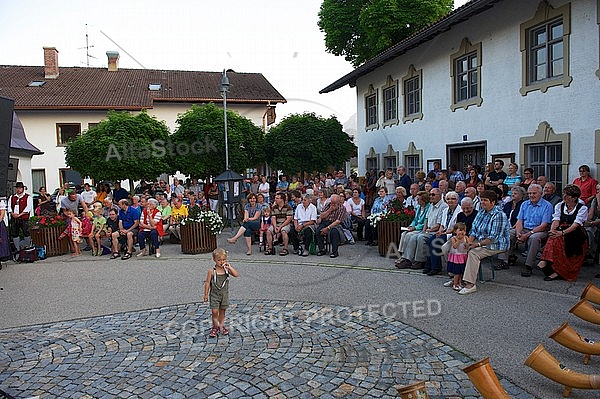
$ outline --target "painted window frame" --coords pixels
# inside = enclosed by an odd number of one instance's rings
[[[365,165],[366,171],[371,171],[369,170],[374,169],[376,174],[377,173],[378,173],[380,169],[380,165],[379,154],[375,152],[374,148],[370,147],[369,151],[365,156]],[[374,159],[375,167],[373,167],[372,162]]]
[[[452,102],[450,107],[453,112],[457,109],[462,108],[466,110],[469,107],[475,105],[479,107],[483,101],[481,93],[483,89],[482,86],[481,70],[482,62],[482,43],[471,44],[468,38],[463,38],[459,48],[456,53],[451,54],[450,61],[452,92]],[[477,93],[463,100],[457,100],[457,89],[459,85],[459,77],[457,73],[457,66],[459,61],[467,57],[471,57],[476,56],[476,66],[475,68]]]
[[[369,85],[368,91],[364,94],[365,120],[365,131],[375,130],[379,129],[378,115],[379,103],[378,89],[374,89],[373,85]],[[373,100],[372,104],[369,103],[370,100]],[[371,121],[371,117],[373,118]]]
[[[407,173],[413,181],[417,181],[416,180],[415,176],[417,171],[423,170],[422,164],[423,160],[423,149],[417,149],[413,141],[411,141],[408,145],[407,151],[402,151],[402,157]],[[409,161],[409,157],[417,157],[417,161],[416,166],[413,173],[413,169]]]
[[[522,86],[519,93],[524,96],[533,91],[540,91],[544,94],[550,87],[559,86],[568,87],[572,81],[572,76],[570,76],[570,35],[571,31],[570,24],[570,2],[564,5],[555,9],[549,3],[542,1],[539,5],[534,17],[520,25],[520,49],[522,57]],[[562,39],[562,50],[563,54],[562,75],[555,77],[551,77],[536,81],[531,81],[532,61],[532,44],[530,38],[533,31],[554,22],[562,19],[562,28],[563,32]]]
[[[422,108],[423,104],[422,100],[423,100],[422,90],[423,84],[423,73],[422,69],[417,70],[411,63],[406,74],[402,79],[402,93],[403,105],[402,109],[403,114],[402,123],[412,122],[416,120],[423,120],[423,115]],[[416,80],[419,87],[415,90],[409,90],[408,85]],[[415,102],[419,103],[417,108],[415,105],[415,112],[409,113],[409,106]],[[412,96],[418,97],[414,102]]]
[[[381,89],[383,98],[382,97],[383,111],[383,121],[382,125],[385,129],[386,126],[398,125],[399,121],[398,116],[398,79],[394,80],[390,75],[388,75],[386,83]],[[391,95],[389,97],[387,96],[391,91]]]

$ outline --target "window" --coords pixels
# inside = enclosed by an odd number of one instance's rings
[[[413,121],[417,119],[422,119],[423,116],[421,108],[422,89],[422,70],[416,70],[413,65],[410,65],[407,75],[402,79],[403,87],[403,122]]]
[[[538,90],[545,92],[549,87],[559,85],[568,86],[573,79],[569,76],[569,46],[570,24],[570,5],[568,4],[557,9],[552,8],[548,3],[542,3],[533,19],[521,24],[521,48],[523,68],[522,86],[520,91],[523,96],[531,91]]]
[[[372,85],[369,85],[369,89],[365,96],[365,118],[366,130],[373,130],[378,129],[378,121],[377,114],[378,110],[377,95],[377,90],[374,89]]]
[[[379,170],[379,156],[375,151],[373,147],[370,147],[368,154],[365,156],[366,170],[370,172],[372,170],[374,170],[377,174]]]
[[[88,130],[89,130],[99,125],[99,123],[98,122],[94,123],[90,122],[89,124],[88,122]]]
[[[455,84],[456,84],[455,91],[455,101],[456,103],[468,100],[478,95],[477,70],[477,53],[472,53],[457,60],[455,66],[456,75]]]
[[[71,139],[76,137],[80,135],[81,131],[81,125],[78,123],[74,124],[56,124],[57,132],[57,146],[63,146]]]
[[[458,52],[451,55],[451,66],[453,85],[453,99],[451,109],[454,111],[459,108],[467,109],[469,106],[474,105],[480,106],[482,102],[481,91],[481,42],[473,46],[466,37],[462,42]]]
[[[420,170],[420,162],[419,155],[408,155],[406,156],[405,157],[405,164],[407,172],[407,173],[411,178],[415,182],[415,178],[416,172]]]
[[[386,156],[383,160],[384,160],[384,169],[392,169],[394,172],[395,174],[396,166],[397,166],[396,163],[397,163],[396,158],[395,156],[391,157]]]
[[[397,80],[393,80],[391,76],[388,76],[386,84],[383,89],[383,126],[389,126],[393,124],[398,124],[397,96],[397,86],[398,82]]]
[[[80,174],[76,171],[72,169],[68,168],[59,168],[60,178],[60,184],[61,186],[68,182],[71,186],[83,184],[83,179]]]
[[[43,81],[33,81],[28,84],[29,87],[41,87],[47,82]]]
[[[529,161],[529,165],[534,171],[534,176],[538,176],[543,175],[547,177],[548,181],[553,182],[556,186],[558,194],[562,191],[562,143],[547,143],[545,144],[534,144],[527,146],[527,153]]]
[[[32,191],[35,192],[39,192],[39,188],[43,186],[44,187],[46,187],[46,182],[45,169],[32,169]],[[48,187],[47,190],[48,192]]]

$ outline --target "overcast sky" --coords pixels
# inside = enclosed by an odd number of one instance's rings
[[[327,94],[319,94],[318,91],[352,70],[352,66],[341,57],[337,57],[325,52],[324,35],[317,26],[319,8],[322,0],[267,0],[263,1],[223,0],[219,2],[204,0],[101,0],[64,1],[60,0],[0,0],[0,24],[3,34],[0,44],[0,65],[43,65],[43,46],[57,47],[59,54],[59,66],[86,66],[86,31],[89,43],[89,65],[95,67],[107,67],[106,51],[120,51],[119,67],[161,69],[211,71],[220,71],[225,68],[241,72],[261,72],[290,103],[277,106],[278,121],[285,114],[308,111],[325,116],[336,115],[343,124],[356,112],[356,97],[354,89],[346,87]],[[464,4],[467,0],[455,1],[456,6]]]

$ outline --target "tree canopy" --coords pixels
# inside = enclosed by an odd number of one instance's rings
[[[339,167],[352,157],[356,150],[351,137],[343,131],[342,125],[334,116],[327,119],[317,116],[313,113],[293,114],[285,118],[277,125],[271,128],[265,138],[265,146],[268,162],[272,168],[282,170],[287,174],[294,174],[306,171],[326,171],[330,167]]]
[[[325,34],[325,43],[327,51],[335,55],[342,55],[356,67],[417,31],[431,24],[451,11],[453,7],[453,0],[324,0],[320,8],[318,26]]]
[[[184,142],[191,150],[186,154],[180,153],[176,159],[177,169],[181,172],[195,177],[216,176],[225,170],[225,150],[224,117],[223,109],[212,103],[200,106],[194,105],[190,110],[178,117],[177,122],[179,126],[172,137],[173,141],[184,147]],[[242,174],[246,168],[254,167],[264,162],[265,156],[263,145],[263,131],[250,120],[233,111],[228,110],[227,114],[229,159],[230,169]]]
[[[154,179],[162,173],[175,172],[171,166],[171,159],[167,146],[169,138],[169,130],[165,123],[151,117],[144,111],[136,115],[132,115],[127,112],[119,112],[111,111],[105,120],[67,143],[65,150],[65,157],[67,165],[80,173],[84,177],[88,177],[98,180],[117,180],[128,179],[133,180]]]

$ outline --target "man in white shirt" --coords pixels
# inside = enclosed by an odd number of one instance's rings
[[[419,188],[418,184],[414,183],[410,185],[410,196],[408,196],[405,200],[405,206],[411,206],[414,208],[416,208],[418,204],[417,197],[418,199],[417,193],[419,192]]]
[[[316,206],[312,203],[307,195],[302,196],[302,202],[297,205],[294,215],[294,227],[290,232],[290,239],[293,246],[293,254],[299,254],[299,235],[303,236],[304,249],[300,254],[303,256],[309,256],[309,247],[314,237],[314,234],[316,230],[317,210]]]
[[[32,211],[33,213],[33,198],[29,194],[25,193],[25,188],[22,182],[16,182],[15,189],[16,193],[9,198],[8,205],[8,210],[11,217],[10,220],[10,234],[17,249],[19,248],[20,240],[20,235],[22,234],[24,238],[30,238],[29,227],[29,218]]]
[[[94,203],[98,194],[95,191],[91,189],[91,187],[88,183],[84,183],[84,190],[81,194],[82,197],[87,206],[90,207],[92,203]]]

